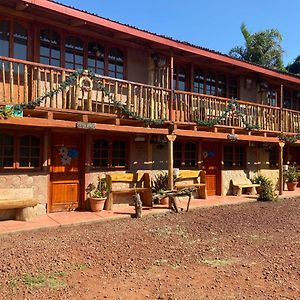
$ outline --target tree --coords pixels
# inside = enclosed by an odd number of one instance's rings
[[[286,67],[287,71],[291,73],[300,75],[300,54],[295,60],[294,62],[287,65]]]
[[[286,71],[285,70],[282,57],[284,52],[281,45],[282,37],[279,31],[275,29],[269,29],[251,34],[243,22],[241,26],[241,31],[245,40],[245,46],[238,46],[231,49],[229,53],[230,56],[247,61],[260,65],[282,71]]]

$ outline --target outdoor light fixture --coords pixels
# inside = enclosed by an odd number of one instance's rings
[[[235,134],[228,134],[227,137],[228,140],[234,141],[238,140],[238,136]]]

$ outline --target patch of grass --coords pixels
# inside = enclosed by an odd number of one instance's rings
[[[267,240],[267,237],[262,235],[257,235],[256,234],[248,236],[250,237],[250,239],[258,241],[263,240]]]
[[[11,290],[11,293],[14,295],[16,295],[16,291],[18,287],[19,282],[18,278],[12,277],[10,279],[9,277],[8,285]]]
[[[154,263],[155,266],[159,266],[166,265],[168,262],[168,260],[162,259],[158,260],[157,259]]]
[[[177,225],[173,227],[166,225],[163,226],[151,228],[149,230],[150,233],[152,233],[156,234],[160,236],[169,236],[173,234],[176,235],[184,237],[187,237],[187,233],[185,227],[178,225]]]
[[[86,270],[90,268],[90,266],[86,263],[82,263],[74,265],[74,270],[79,270],[83,271],[81,270]]]
[[[58,289],[67,287],[66,279],[64,279],[68,276],[66,272],[58,272],[47,276],[40,274],[33,275],[31,274],[25,274],[23,277],[23,283],[27,286],[38,289],[48,287],[46,288],[53,289]]]
[[[206,264],[212,267],[223,267],[227,266],[232,265],[237,261],[233,259],[204,259],[206,260],[201,260],[201,263]]]

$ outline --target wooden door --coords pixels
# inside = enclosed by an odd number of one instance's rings
[[[215,142],[203,142],[202,147],[202,158],[203,162],[202,169],[205,170],[206,174],[206,180],[207,190],[208,196],[216,195],[220,195],[221,191],[221,171],[220,164],[221,166],[219,143]]]
[[[82,151],[82,139],[80,135],[72,134],[54,133],[52,136],[51,148],[52,154],[50,171],[51,193],[49,209],[50,212],[64,211],[75,210],[79,205],[81,198],[81,187],[85,185],[83,181],[84,175],[83,171],[84,169],[82,163],[83,162]]]

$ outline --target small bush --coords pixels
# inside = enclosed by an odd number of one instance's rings
[[[162,173],[160,173],[155,176],[152,182],[152,188],[153,192],[158,194],[163,192],[164,191],[168,190],[168,174],[164,172]]]
[[[261,182],[258,182],[260,185],[258,201],[273,201],[277,200],[277,196],[278,197],[275,193],[273,187],[273,185],[270,179],[261,175],[259,177],[259,181]]]

